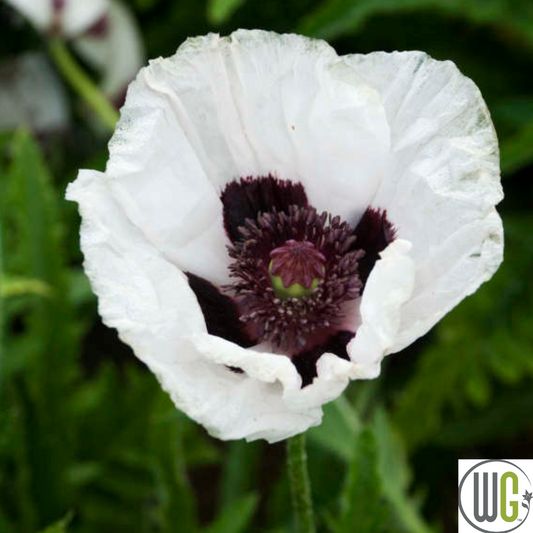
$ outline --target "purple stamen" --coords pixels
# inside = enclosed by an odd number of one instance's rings
[[[256,220],[247,219],[245,225],[239,228],[241,238],[229,247],[229,254],[233,261],[230,266],[230,275],[236,281],[225,289],[235,294],[241,310],[240,320],[254,330],[255,336],[263,341],[269,341],[276,347],[290,353],[296,353],[313,343],[327,331],[336,332],[345,315],[344,304],[359,297],[362,287],[358,274],[358,261],[365,255],[363,250],[353,250],[355,238],[351,226],[337,217],[332,217],[325,212],[319,215],[314,208],[293,206],[286,212],[273,211],[257,215]],[[274,259],[280,261],[279,268],[286,267],[289,286],[292,279],[300,283],[305,282],[308,276],[321,279],[318,285],[307,297],[282,299],[278,297],[272,286],[269,265]],[[311,266],[309,275],[304,272]],[[304,254],[308,261],[301,261]]]

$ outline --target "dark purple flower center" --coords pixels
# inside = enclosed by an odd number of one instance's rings
[[[362,285],[358,275],[358,260],[364,255],[364,251],[351,248],[356,239],[350,226],[338,217],[332,217],[325,212],[319,215],[314,208],[291,205],[287,212],[274,210],[268,213],[259,213],[254,221],[247,219],[244,226],[239,227],[242,238],[228,248],[232,262],[229,267],[234,283],[224,289],[236,297],[241,313],[241,319],[258,339],[271,342],[275,348],[291,353],[297,353],[322,336],[324,332],[340,326],[345,315],[344,304],[359,297]],[[316,277],[320,280],[315,289],[298,297],[281,297],[273,283],[271,274],[276,274],[270,265],[275,265],[285,277],[283,284],[287,288],[297,283],[309,288]]]
[[[228,251],[231,261],[229,269],[233,283],[220,289],[188,272],[190,284],[203,310],[209,332],[231,340],[244,347],[267,341],[291,357],[306,386],[316,375],[316,362],[325,351],[347,359],[346,345],[356,333],[348,316],[355,311],[355,300],[361,296],[367,279],[380,253],[395,237],[395,231],[384,211],[368,207],[355,227],[335,216],[325,212],[319,214],[308,202],[303,186],[299,183],[267,177],[237,179],[227,185],[221,195],[225,228],[230,241]]]

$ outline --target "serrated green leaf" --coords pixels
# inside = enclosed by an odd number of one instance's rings
[[[14,135],[11,145],[11,160],[3,185],[0,214],[3,225],[11,230],[4,233],[7,264],[4,270],[12,275],[38,281],[49,287],[53,297],[31,299],[22,310],[24,335],[4,339],[3,355],[11,364],[3,366],[0,381],[13,380],[16,373],[24,369],[11,386],[11,399],[18,405],[20,418],[12,445],[21,451],[13,456],[11,468],[25,473],[26,480],[18,485],[18,492],[14,505],[15,513],[24,525],[20,531],[29,531],[32,524],[50,523],[68,507],[64,483],[66,468],[72,450],[69,445],[73,426],[67,415],[66,389],[76,376],[76,367],[68,364],[76,358],[76,339],[73,334],[72,323],[73,318],[66,298],[65,263],[61,239],[61,216],[48,170],[41,156],[38,146],[28,133],[21,131]],[[10,490],[0,485],[0,492]]]
[[[426,524],[414,500],[409,494],[411,474],[405,449],[400,435],[393,429],[384,408],[377,408],[373,423],[379,455],[378,467],[382,482],[384,495],[391,506],[398,530],[407,533],[430,533],[431,529]]]
[[[223,509],[221,513],[213,523],[208,528],[204,529],[204,533],[243,533],[248,530],[259,502],[259,496],[255,493],[251,493],[238,499]]]
[[[389,511],[383,500],[381,481],[378,471],[378,451],[375,436],[371,427],[365,427],[359,434],[354,443],[353,457],[350,465],[345,489],[341,498],[341,513],[339,517],[328,521],[335,533],[352,533],[355,529],[360,533],[379,533],[385,530],[388,520]]]

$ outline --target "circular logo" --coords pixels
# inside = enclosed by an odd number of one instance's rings
[[[473,528],[484,533],[507,533],[515,530],[525,523],[528,517],[533,497],[533,489],[530,480],[523,470],[512,462],[503,459],[481,461],[468,470],[461,480],[459,486],[459,509],[463,517]]]

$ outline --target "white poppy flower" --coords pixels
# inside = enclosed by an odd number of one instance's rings
[[[57,34],[70,39],[77,52],[102,75],[102,91],[121,105],[127,86],[144,63],[144,49],[138,25],[128,8],[121,2],[114,0],[5,0],[27,18],[39,31]]]
[[[486,105],[475,85],[450,62],[437,62],[421,52],[338,56],[325,42],[292,35],[240,30],[225,39],[213,34],[188,40],[172,58],[153,60],[131,86],[110,150],[106,173],[82,170],[66,196],[79,203],[82,218],[81,241],[87,273],[99,298],[99,310],[106,324],[117,329],[121,337],[154,372],[177,406],[219,438],[279,441],[321,423],[322,405],[340,395],[350,380],[377,377],[383,357],[400,350],[425,333],[456,304],[492,276],[502,259],[502,224],[493,206],[502,198],[496,137]]]
[[[67,37],[74,37],[87,30],[97,23],[105,16],[108,6],[108,0],[5,0],[25,16],[39,31],[48,32],[56,32]]]

